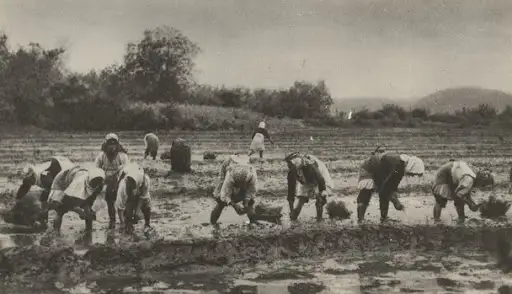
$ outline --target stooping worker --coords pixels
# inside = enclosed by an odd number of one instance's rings
[[[116,201],[118,181],[118,175],[122,168],[130,162],[126,151],[119,142],[119,137],[115,134],[111,133],[106,136],[101,148],[102,152],[95,158],[95,167],[102,169],[105,173],[105,182],[106,186],[105,199],[107,203],[109,219],[109,228],[111,229],[115,227],[116,219],[115,200]]]
[[[265,138],[269,140],[273,146],[275,144],[274,143],[266,129],[266,124],[263,120],[254,132],[252,136],[252,141],[250,147],[249,157],[253,155],[253,154],[257,152],[259,153],[260,161],[264,160],[263,159],[263,155],[265,148],[265,143],[264,145]]]
[[[293,221],[297,219],[305,203],[308,203],[310,199],[316,199],[316,217],[318,221],[322,220],[323,208],[327,202],[327,198],[332,194],[333,182],[325,164],[313,155],[305,154],[298,152],[294,152],[287,155],[285,159],[289,169],[287,181],[288,185],[288,195],[287,199],[289,204],[290,214],[290,219]],[[299,198],[297,205],[294,209],[295,197]]]
[[[51,192],[49,197],[48,210],[54,210],[58,213],[54,223],[54,230],[60,233],[63,215],[70,211],[76,212],[81,218],[85,220],[86,227],[86,231],[92,231],[92,222],[95,218],[95,214],[92,210],[92,206],[97,196],[103,189],[105,178],[105,174],[103,170],[98,168],[85,168],[77,165],[73,168],[60,172],[55,178],[51,188]]]
[[[424,163],[420,158],[394,152],[375,152],[364,160],[360,166],[358,185],[359,190],[359,194],[357,198],[357,206],[358,222],[364,221],[366,211],[373,193],[376,192],[379,194],[379,205],[381,217],[381,221],[386,221],[388,218],[389,202],[393,203],[394,207],[399,211],[404,210],[404,207],[398,198],[398,186],[404,176],[422,176],[425,171]]]
[[[257,221],[254,209],[255,199],[257,191],[257,174],[255,168],[247,163],[242,159],[236,155],[230,157],[223,162],[219,174],[218,184],[215,189],[213,196],[217,203],[211,214],[210,221],[212,225],[217,225],[217,222],[223,210],[227,206],[231,205],[240,216],[246,212],[251,224]]]
[[[159,145],[160,144],[159,139],[154,133],[147,133],[144,138],[145,148],[144,158],[145,160],[149,154],[155,161],[158,153]]]
[[[26,195],[32,186],[38,186],[44,190],[40,197],[46,201],[48,197],[50,188],[54,178],[60,171],[68,169],[75,165],[67,158],[62,156],[53,156],[47,161],[35,165],[29,164],[25,166],[22,172],[22,176],[23,178],[22,183],[17,192],[16,199],[19,199]]]
[[[16,195],[16,200],[19,201],[30,191],[31,187],[36,186],[42,189],[39,199],[43,210],[45,210],[52,183],[57,174],[74,166],[74,165],[68,158],[61,156],[53,156],[48,161],[35,165],[30,164],[25,166],[22,172],[22,176],[23,178],[22,183],[19,188]],[[41,220],[43,224],[47,224],[48,218],[48,214],[43,214]]]
[[[125,227],[125,232],[129,233],[133,231],[133,224],[137,223],[138,219],[138,211],[141,210],[144,217],[145,224],[144,229],[150,229],[151,201],[149,189],[150,185],[150,178],[144,171],[144,169],[135,163],[130,163],[123,168],[119,176],[117,193],[116,206],[121,225]]]
[[[494,185],[494,176],[491,170],[487,169],[483,169],[475,173],[465,161],[457,160],[452,160],[439,168],[436,174],[432,189],[436,203],[434,207],[433,216],[436,222],[440,221],[441,211],[445,208],[448,201],[453,201],[458,215],[459,222],[464,222],[465,218],[465,205],[467,204],[471,211],[476,212],[480,208],[473,200],[471,196],[472,189],[485,186]]]

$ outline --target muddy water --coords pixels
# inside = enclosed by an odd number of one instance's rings
[[[495,268],[494,261],[484,254],[476,255],[451,255],[435,254],[423,255],[410,252],[402,252],[395,254],[377,253],[362,255],[340,255],[322,259],[308,259],[286,260],[252,266],[224,267],[189,267],[179,271],[163,273],[148,273],[137,276],[104,276],[89,279],[71,287],[67,287],[60,283],[33,284],[26,288],[19,284],[9,283],[0,284],[1,293],[31,293],[35,290],[41,293],[277,293],[437,293],[496,293],[499,287],[512,283],[512,277],[505,276]]]
[[[406,214],[392,210],[389,215],[401,222],[384,226],[378,224],[378,204],[369,207],[369,223],[363,226],[356,225],[354,219],[320,224],[314,222],[314,206],[307,204],[298,224],[290,224],[285,215],[284,226],[265,224],[256,227],[245,224],[246,219],[227,208],[221,218],[222,224],[219,231],[206,224],[209,216],[210,199],[187,198],[156,199],[154,203],[154,235],[144,237],[139,226],[136,236],[126,237],[117,232],[105,229],[108,221],[105,211],[99,213],[94,232],[87,241],[82,238],[83,223],[73,214],[67,215],[65,233],[60,238],[47,233],[31,234],[4,224],[0,226],[1,238],[0,275],[10,274],[0,285],[0,293],[32,293],[36,288],[39,293],[290,293],[385,293],[402,292],[451,293],[455,292],[496,293],[497,288],[512,281],[497,269],[491,254],[497,236],[506,236],[512,234],[512,227],[506,224],[479,220],[475,214],[467,213],[471,218],[464,227],[451,224],[455,211],[450,206],[443,213],[444,226],[433,226],[429,222],[433,200],[425,197],[405,197],[404,202],[408,209]],[[350,209],[355,210],[355,199],[344,197]],[[282,203],[279,199],[267,199],[271,203]]]

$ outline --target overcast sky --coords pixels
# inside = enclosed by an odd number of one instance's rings
[[[11,47],[33,41],[48,46],[66,45],[69,51],[67,62],[69,68],[78,71],[97,69],[115,62],[121,62],[125,44],[141,37],[144,29],[166,24],[179,29],[201,47],[202,52],[197,59],[197,81],[206,83],[258,87],[288,87],[297,79],[313,81],[324,79],[335,97],[373,96],[386,97],[418,97],[444,88],[458,86],[480,86],[512,92],[512,0],[493,1],[469,0],[454,1],[424,0],[396,1],[340,0],[68,0],[0,0],[0,28],[8,33]]]

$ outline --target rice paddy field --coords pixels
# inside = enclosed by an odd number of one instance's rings
[[[468,219],[464,225],[455,224],[456,210],[450,202],[442,214],[443,225],[433,225],[432,214],[434,200],[430,188],[436,169],[452,158],[465,160],[475,168],[491,167],[497,175],[497,183],[492,189],[478,190],[475,198],[480,201],[492,193],[510,199],[508,173],[512,151],[512,134],[490,130],[406,129],[305,129],[275,133],[269,130],[278,147],[268,145],[263,164],[257,162],[259,182],[258,201],[283,206],[283,225],[266,224],[248,226],[246,216],[239,216],[230,208],[225,209],[220,219],[220,229],[214,230],[208,223],[214,203],[207,190],[216,183],[221,161],[234,152],[247,153],[252,132],[175,132],[157,133],[161,141],[160,153],[168,151],[173,140],[179,137],[185,139],[192,149],[192,173],[183,175],[170,172],[170,163],[162,160],[143,159],[144,148],[143,133],[119,133],[121,142],[128,150],[130,158],[147,168],[152,180],[153,232],[144,236],[140,223],[135,236],[122,236],[117,230],[107,231],[108,220],[105,202],[101,199],[94,203],[99,215],[91,238],[83,238],[84,223],[74,214],[66,215],[63,226],[64,235],[58,237],[46,232],[33,233],[21,232],[8,224],[0,223],[0,293],[185,293],[497,293],[498,288],[512,283],[512,278],[498,269],[494,257],[497,239],[507,237],[512,230],[507,221],[499,222],[484,220],[466,208]],[[39,133],[3,134],[0,143],[0,188],[2,192],[1,204],[7,208],[13,204],[12,193],[20,183],[19,173],[25,164],[40,162],[53,155],[67,156],[76,163],[90,165],[99,151],[105,133]],[[380,225],[377,195],[373,198],[367,213],[368,223],[357,225],[356,205],[358,166],[377,146],[422,158],[426,165],[426,174],[421,178],[404,178],[400,186],[400,197],[406,208],[405,212],[396,211],[391,205],[389,215],[396,222]],[[335,186],[333,199],[342,199],[353,213],[349,220],[316,222],[314,202],[307,203],[297,223],[290,223],[288,219],[285,154],[291,151],[309,152],[325,162],[334,181]],[[206,150],[220,154],[215,160],[205,162],[201,156]]]

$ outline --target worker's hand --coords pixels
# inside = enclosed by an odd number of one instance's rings
[[[324,198],[327,198],[329,195],[329,193],[325,190],[321,192],[321,196]]]
[[[243,206],[239,204],[231,203],[231,205],[237,213],[237,214],[242,215],[246,213],[244,212],[246,212],[244,207]]]

